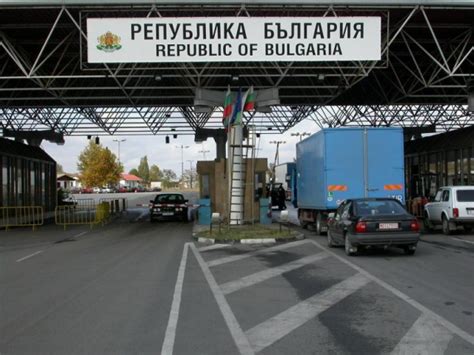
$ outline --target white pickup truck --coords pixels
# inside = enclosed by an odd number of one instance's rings
[[[463,226],[466,232],[471,232],[474,226],[474,186],[447,186],[439,189],[433,202],[431,202],[425,205],[425,219],[427,228],[432,228],[436,225],[442,224],[443,233],[448,235],[457,229],[458,226]]]

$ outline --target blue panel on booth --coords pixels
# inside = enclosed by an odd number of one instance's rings
[[[260,223],[263,224],[270,224],[272,223],[271,214],[271,210],[269,206],[270,202],[268,198],[261,198],[260,201]]]
[[[198,215],[198,224],[203,225],[210,225],[211,223],[211,200],[209,199],[199,199],[198,204],[199,202]]]

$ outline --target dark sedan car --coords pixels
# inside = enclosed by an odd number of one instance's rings
[[[159,218],[168,219],[166,218],[174,219],[178,219],[184,221],[188,221],[188,206],[187,204],[188,200],[186,200],[182,194],[172,193],[166,194],[158,194],[154,200],[150,200],[150,221],[154,222],[153,221]]]
[[[365,199],[356,199],[344,201],[339,207],[335,214],[333,213],[329,214],[327,239],[329,247],[340,245],[344,245],[346,254],[349,255],[356,255],[360,248],[377,247],[382,247],[386,248],[392,246],[402,248],[407,255],[414,255],[420,235],[420,227],[419,223],[415,217],[407,212],[403,206],[398,200],[387,198],[367,198]]]

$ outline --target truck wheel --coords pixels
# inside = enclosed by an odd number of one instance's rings
[[[316,234],[319,235],[323,235],[322,226],[323,228],[323,223],[321,215],[321,213],[319,213],[317,214],[316,223]]]
[[[349,236],[345,236],[345,251],[346,255],[351,256],[355,256],[357,252],[355,251],[353,251],[353,247],[348,237]]]
[[[451,235],[453,231],[451,230],[449,221],[448,220],[445,215],[443,215],[442,220],[442,225],[443,233],[446,235]]]

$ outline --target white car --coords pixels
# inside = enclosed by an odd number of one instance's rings
[[[471,232],[474,226],[474,186],[447,186],[439,189],[433,202],[431,202],[425,205],[425,220],[429,229],[437,225],[442,225],[443,233],[448,235],[457,229],[458,226],[463,226],[466,232]]]

